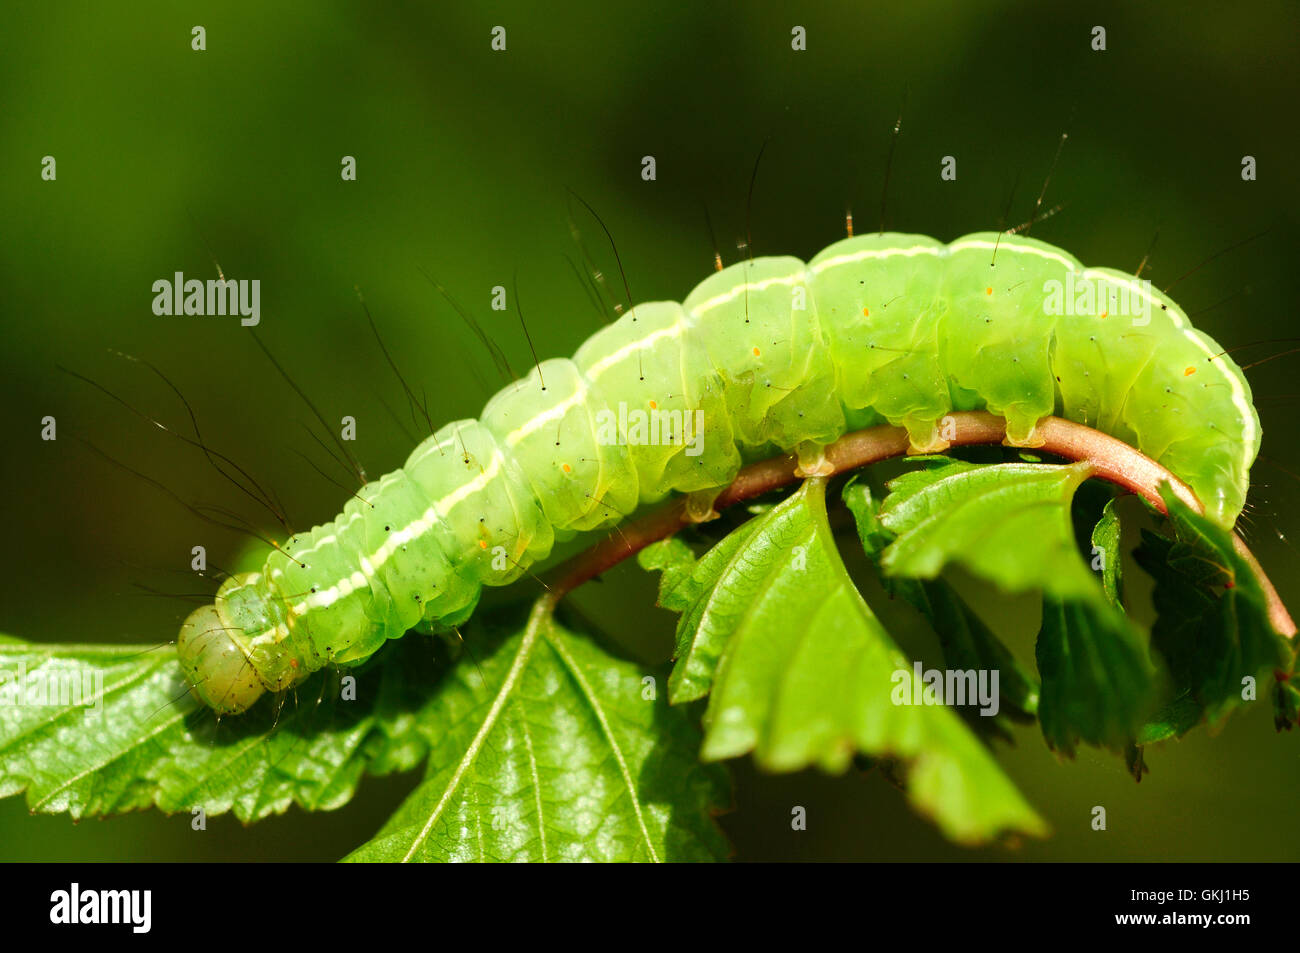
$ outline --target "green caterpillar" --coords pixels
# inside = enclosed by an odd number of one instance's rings
[[[550,553],[556,538],[615,524],[640,504],[685,492],[705,510],[747,459],[796,450],[806,472],[816,472],[820,448],[853,429],[886,422],[906,429],[915,452],[943,450],[943,418],[953,410],[987,410],[1006,419],[1009,444],[1032,447],[1038,420],[1055,413],[1136,445],[1190,485],[1212,518],[1230,527],[1243,507],[1262,431],[1241,369],[1168,298],[1133,276],[1109,269],[1086,269],[1066,252],[1037,240],[982,232],[945,245],[925,236],[886,234],[850,238],[828,247],[808,264],[789,257],[756,258],[712,274],[681,303],[644,303],[592,336],[571,359],[550,359],[491,398],[480,419],[450,423],[418,446],[402,468],[366,485],[333,522],[293,537],[258,572],[234,576],[183,624],[177,649],[188,681],[203,702],[220,713],[244,712],[265,691],[285,690],[325,665],[355,665],[418,623],[456,624],[471,615],[483,585],[505,585]]]

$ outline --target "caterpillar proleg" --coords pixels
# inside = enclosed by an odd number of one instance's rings
[[[1006,420],[1009,444],[1035,447],[1037,422],[1053,413],[1129,442],[1189,484],[1213,520],[1230,527],[1243,508],[1262,431],[1240,368],[1168,298],[1131,274],[1084,266],[1060,248],[1026,237],[980,232],[946,244],[925,236],[889,233],[844,239],[805,263],[792,257],[752,258],[709,276],[683,301],[640,304],[582,344],[573,359],[549,359],[490,399],[480,419],[450,423],[416,447],[403,467],[366,485],[334,521],[289,539],[258,572],[234,576],[181,627],[178,652],[189,683],[205,704],[224,714],[245,711],[265,691],[285,690],[327,664],[353,666],[420,621],[453,625],[472,614],[483,586],[507,585],[550,552],[557,538],[614,525],[637,506],[677,493],[709,493],[728,485],[745,460],[793,450],[816,465],[817,450],[851,430],[882,422],[906,428],[914,452],[942,451],[945,414],[984,409]]]

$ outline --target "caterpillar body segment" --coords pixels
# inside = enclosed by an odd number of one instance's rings
[[[183,625],[178,648],[186,676],[203,702],[219,712],[243,712],[264,692],[287,689],[326,664],[356,665],[419,622],[454,626],[473,612],[483,585],[506,585],[549,554],[556,539],[615,525],[641,504],[684,492],[701,513],[748,459],[791,450],[815,473],[822,447],[853,429],[884,422],[906,428],[914,451],[943,450],[942,419],[952,411],[987,410],[1006,419],[1008,443],[1034,447],[1038,420],[1054,413],[1136,445],[1193,487],[1210,517],[1230,527],[1243,507],[1261,434],[1247,383],[1239,367],[1168,298],[1131,274],[1084,266],[1063,250],[1033,239],[981,232],[946,245],[924,235],[864,235],[836,242],[807,263],[786,257],[750,259],[709,276],[681,303],[640,304],[585,342],[573,359],[549,359],[490,399],[480,419],[450,423],[418,446],[402,468],[366,485],[333,522],[294,537],[269,557],[263,571],[234,577]]]
[[[697,343],[723,381],[727,410],[742,451],[769,446],[789,451],[805,440],[828,444],[846,432],[846,422],[827,338],[804,263],[795,258],[761,258],[715,273],[704,280],[683,302],[692,331],[690,340]]]
[[[832,361],[838,373],[840,396],[853,429],[887,422],[907,428],[913,448],[926,452],[941,450],[937,424],[953,407],[940,358],[940,315],[943,304],[941,282],[946,245],[924,235],[863,235],[837,242],[821,252],[807,265],[820,322],[828,337]]]
[[[637,496],[641,502],[653,502],[673,492],[691,492],[724,486],[741,466],[738,443],[727,401],[728,386],[707,351],[700,344],[699,331],[681,305],[672,301],[637,305],[628,315],[596,332],[578,349],[573,362],[587,379],[618,396],[605,422],[616,425],[616,432],[604,436],[626,442],[637,477]],[[659,414],[658,420],[693,426],[690,440],[706,451],[691,453],[687,441],[636,439],[634,411]]]

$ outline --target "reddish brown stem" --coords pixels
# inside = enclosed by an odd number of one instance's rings
[[[1163,467],[1124,442],[1083,425],[1050,416],[1039,422],[1037,432],[1044,442],[1039,449],[1067,459],[1088,462],[1096,475],[1144,497],[1162,513],[1167,511],[1159,494],[1160,484],[1168,482],[1177,496],[1200,514],[1204,510],[1191,488]],[[692,522],[684,497],[622,527],[612,536],[556,568],[551,585],[551,598],[558,598],[644,548]],[[904,428],[879,426],[849,433],[824,449],[835,474],[908,453],[909,439]],[[718,510],[755,497],[800,479],[794,455],[763,460],[743,468],[713,503]],[[955,412],[945,422],[945,434],[954,446],[1002,443],[1006,435],[1005,420],[985,412]],[[1280,634],[1293,638],[1297,627],[1269,579],[1243,541],[1233,533],[1234,547],[1255,573],[1266,596],[1270,620]]]

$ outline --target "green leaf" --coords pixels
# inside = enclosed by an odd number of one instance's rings
[[[1153,598],[1158,615],[1152,631],[1152,643],[1167,662],[1177,694],[1186,693],[1201,706],[1208,721],[1219,721],[1243,702],[1244,682],[1248,677],[1267,684],[1276,668],[1288,673],[1293,663],[1292,649],[1270,624],[1265,594],[1249,564],[1235,551],[1231,533],[1185,506],[1165,485],[1161,492],[1177,537],[1176,542],[1146,531],[1135,557],[1156,582]],[[1275,699],[1280,717],[1287,713],[1285,699]]]
[[[638,564],[647,571],[657,571],[661,573],[658,602],[661,607],[681,612],[690,602],[689,588],[696,561],[695,552],[675,534],[644,547],[637,555]]]
[[[923,690],[908,659],[898,650],[852,584],[836,550],[826,518],[823,480],[808,480],[798,492],[756,520],[739,541],[725,541],[700,560],[691,576],[696,597],[679,622],[679,642],[695,646],[694,626],[707,626],[709,647],[724,646],[713,676],[702,756],[713,761],[752,752],[761,768],[788,772],[814,764],[834,773],[847,769],[855,752],[905,760],[908,796],[916,807],[933,818],[948,837],[963,842],[981,842],[1007,830],[1043,835],[1046,828],[987,751],[951,708],[933,704],[894,704],[895,697],[922,700]]]
[[[1002,642],[945,580],[917,580],[882,575],[881,581],[890,594],[907,602],[927,618],[941,645],[947,666],[954,669],[999,672],[1000,710],[1018,719],[1032,720],[1038,708],[1039,692],[1037,681],[1014,657]],[[895,537],[879,521],[879,504],[863,481],[855,479],[848,482],[842,492],[843,499],[853,515],[859,538],[868,557],[879,567],[881,553]]]
[[[1100,573],[1104,592],[1113,605],[1120,606],[1122,601],[1122,559],[1120,551],[1121,525],[1114,504],[1114,499],[1109,499],[1105,504],[1101,517],[1091,532],[1092,556],[1091,568]]]
[[[673,537],[646,548],[638,558],[644,569],[662,569],[659,606],[686,614],[677,629],[677,642],[673,658],[677,660],[668,682],[670,702],[674,705],[703,698],[712,688],[714,672],[730,631],[729,620],[712,611],[713,604],[706,596],[714,587],[717,577],[745,544],[759,524],[758,520],[750,520],[732,532],[698,561],[685,543]]]
[[[1141,746],[1182,736],[1202,720],[1204,712],[1199,702],[1192,698],[1189,692],[1184,692],[1165,705],[1142,726],[1135,738],[1135,744]]]
[[[1062,601],[1048,597],[1044,599],[1043,618],[1035,652],[1043,687],[1039,715],[1043,736],[1051,748],[1072,757],[1079,740],[1122,752],[1129,747],[1153,705],[1154,674],[1139,636],[1119,606],[1095,604],[1081,600]]]
[[[1070,756],[1080,740],[1125,751],[1152,705],[1153,674],[1141,640],[1118,604],[1120,585],[1119,520],[1108,503],[1091,536],[1101,582],[1078,552],[1072,510],[1075,492],[1091,473],[1089,464],[1051,465],[1020,463],[983,466],[951,461],[933,464],[895,479],[879,514],[880,526],[897,536],[883,551],[880,564],[891,575],[932,579],[947,565],[954,562],[1010,591],[1042,589],[1045,608],[1035,652],[1042,683],[1037,712],[1048,745]]]
[[[30,809],[45,813],[68,813],[75,818],[122,812],[154,806],[169,813],[201,807],[210,815],[230,811],[247,823],[296,805],[308,810],[333,810],[349,801],[363,772],[378,774],[410,769],[422,759],[438,729],[422,720],[420,707],[440,673],[427,642],[412,638],[384,653],[383,662],[355,671],[357,702],[340,701],[338,676],[320,675],[284,701],[281,712],[269,697],[245,715],[220,721],[190,698],[171,646],[36,645],[0,636],[0,764],[0,797],[25,792]],[[63,704],[45,705],[26,688],[86,686],[86,696],[64,694]],[[86,698],[90,705],[66,703]]]
[[[341,701],[337,675],[316,676],[277,712],[270,698],[243,716],[220,721],[190,700],[172,648],[35,645],[0,637],[0,797],[24,792],[33,811],[91,817],[153,806],[170,813],[201,807],[210,815],[231,811],[248,823],[296,805],[307,810],[334,809],[350,800],[362,775],[408,770],[429,756],[446,757],[484,693],[471,656],[453,665],[442,642],[413,634],[389,645],[365,667],[349,671],[356,679],[355,701]],[[641,701],[645,673],[601,653],[583,639],[553,637],[545,645],[553,658],[565,647],[574,670],[562,684],[555,673],[535,662],[523,686],[540,700],[555,681],[577,694],[575,678],[606,702],[607,725],[639,793],[642,819],[658,857],[724,856],[728,847],[701,805],[726,806],[726,773],[697,764],[698,735],[685,713],[668,709],[665,701]],[[592,793],[597,780],[613,792],[611,777],[619,760],[610,744],[601,749],[588,735],[580,712],[552,705],[531,736],[546,757],[571,756],[572,762],[553,761],[540,792],[528,789],[528,804],[549,803],[548,821],[561,825],[549,834],[552,856],[575,853],[581,846],[565,840],[564,824],[579,832],[607,809],[573,786],[573,780],[587,776]],[[587,833],[591,855],[613,858],[625,846],[628,858],[650,855],[634,837],[614,838],[632,801],[617,795],[606,806],[611,816]],[[89,705],[43,705],[26,687],[71,686],[87,685]],[[464,630],[477,656],[481,637],[491,646],[494,637],[477,623]],[[530,807],[499,799],[500,810],[526,814]]]
[[[1103,596],[1095,580],[1078,556],[1070,515],[1072,494],[1091,472],[1089,464],[1056,465],[1015,463],[982,466],[955,461],[947,461],[899,476],[889,484],[891,491],[879,512],[880,525],[897,537],[884,549],[880,565],[888,575],[928,579],[936,578],[945,565],[956,563],[1010,591],[1039,589],[1056,598],[1097,601]]]
[[[1091,569],[1100,575],[1101,585],[1095,589],[1102,598],[1062,600],[1046,594],[1036,652],[1043,693],[1039,716],[1044,738],[1052,748],[1072,757],[1079,740],[1123,753],[1130,751],[1144,720],[1154,708],[1155,674],[1140,636],[1127,617],[1120,602],[1121,583],[1120,522],[1112,500],[1107,500],[1091,533]],[[1130,767],[1139,768],[1130,758]]]
[[[462,660],[440,688],[426,716],[442,730],[429,759],[425,779],[374,838],[347,858],[354,861],[531,860],[703,860],[725,858],[729,848],[711,816],[728,803],[726,773],[717,766],[701,766],[696,758],[699,737],[686,712],[669,709],[637,666],[610,657],[587,640],[559,626],[540,602],[522,632],[476,639],[479,666]]]

